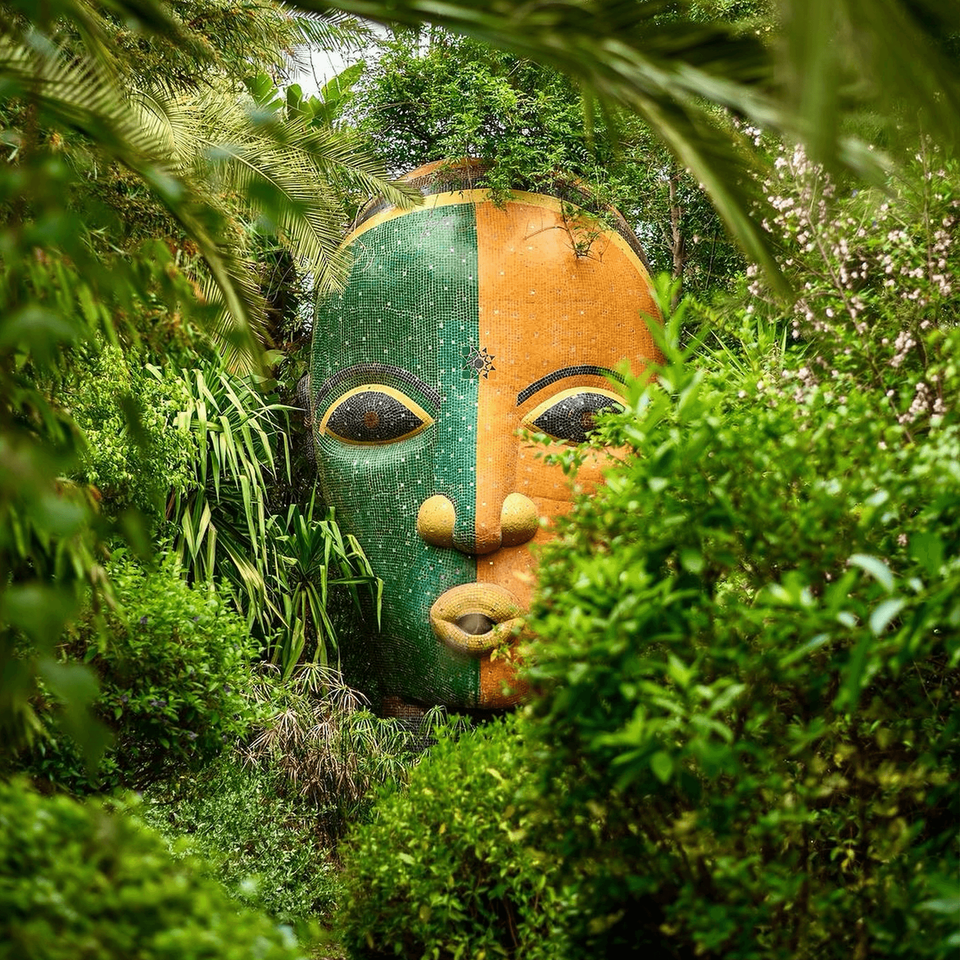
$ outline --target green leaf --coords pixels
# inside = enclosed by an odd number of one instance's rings
[[[898,597],[885,600],[874,609],[869,619],[869,625],[874,634],[878,636],[886,629],[889,624],[900,612],[906,604],[906,600]]]
[[[672,755],[665,751],[658,751],[650,757],[650,765],[654,774],[660,782],[665,784],[669,782],[673,774],[675,768],[675,764]]]
[[[888,566],[883,561],[873,556],[859,553],[851,556],[848,561],[849,565],[857,566],[867,572],[890,593],[894,587],[894,580],[893,575]]]
[[[847,663],[844,668],[842,683],[834,702],[835,706],[839,709],[844,709],[852,713],[858,703],[863,687],[863,679],[868,656],[876,641],[873,635],[865,634],[854,648]]]
[[[27,583],[8,587],[0,594],[0,617],[8,623],[21,630],[43,649],[51,649],[61,634],[64,625],[77,611],[80,601],[73,591],[38,582]]]
[[[910,535],[909,542],[909,553],[922,567],[929,578],[933,579],[938,577],[944,561],[945,547],[942,538],[936,533],[929,530],[922,530]]]

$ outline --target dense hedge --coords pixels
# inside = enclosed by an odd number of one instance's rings
[[[0,785],[0,957],[11,960],[219,960],[295,960],[303,957],[291,933],[229,898],[217,881],[202,876],[193,860],[173,861],[161,838],[130,815],[113,812],[100,801],[79,802],[64,796],[41,797],[17,781]]]
[[[578,889],[586,909],[573,925],[574,956],[641,952],[662,944],[672,955],[790,960],[862,957],[948,958],[957,950],[958,794],[960,619],[960,422],[937,417],[922,435],[876,414],[878,396],[850,388],[810,388],[800,406],[788,390],[763,389],[771,371],[749,370],[749,349],[739,379],[727,365],[718,381],[679,361],[663,372],[659,387],[635,386],[630,410],[607,436],[633,453],[545,551],[531,628],[545,639],[531,677],[541,693],[528,734],[545,757],[540,783],[546,814],[575,866],[589,873]]]
[[[529,806],[520,795],[535,775],[515,719],[493,722],[458,739],[444,736],[411,773],[408,789],[392,788],[381,797],[373,822],[356,828],[344,852],[346,895],[340,918],[344,943],[353,958],[372,958],[384,956],[452,958],[511,957],[530,959],[565,956],[560,917],[565,905],[565,882],[555,859],[531,845]]]
[[[89,771],[76,744],[52,722],[57,703],[49,701],[40,705],[45,731],[21,761],[21,769],[39,779],[76,792],[101,791],[117,787],[140,788],[163,777],[181,774],[213,758],[247,731],[255,713],[243,691],[251,682],[249,666],[257,648],[244,621],[211,585],[189,585],[181,578],[175,559],[170,556],[154,570],[119,556],[108,567],[117,602],[116,608],[106,614],[103,631],[92,610],[73,628],[61,647],[62,657],[89,663],[99,680],[100,692],[93,709],[114,737],[98,772]]]

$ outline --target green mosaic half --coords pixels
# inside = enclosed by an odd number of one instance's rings
[[[430,495],[441,494],[453,501],[459,520],[473,526],[476,497],[476,429],[478,378],[466,361],[478,345],[477,231],[474,206],[466,203],[412,211],[365,229],[352,244],[354,263],[345,289],[319,306],[314,329],[311,380],[315,424],[348,391],[372,382],[382,384],[412,400],[435,419],[435,423],[410,438],[384,443],[346,443],[327,435],[317,436],[318,473],[323,495],[332,506],[343,529],[356,535],[384,583],[382,631],[369,653],[379,671],[382,694],[413,702],[468,707],[476,705],[479,687],[479,662],[439,644],[430,628],[429,607],[448,588],[476,579],[476,559],[457,551],[426,545],[415,532],[419,507]]]

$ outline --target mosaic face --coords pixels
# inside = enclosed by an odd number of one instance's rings
[[[524,440],[523,431],[548,434],[559,447],[585,440],[596,412],[620,405],[615,387],[606,376],[626,358],[636,373],[657,353],[642,316],[656,313],[646,272],[635,251],[616,233],[601,234],[586,256],[577,256],[557,199],[521,193],[499,208],[480,189],[428,195],[424,206],[405,213],[391,207],[365,221],[349,238],[355,260],[347,287],[320,308],[314,334],[311,388],[320,484],[342,527],[360,540],[377,574],[385,580],[381,631],[374,654],[387,700],[459,708],[502,709],[520,698],[509,648],[517,640],[535,579],[530,545],[550,538],[550,521],[571,507],[571,480],[542,460],[543,446]],[[599,451],[580,469],[576,484],[585,489],[601,481],[605,455]]]

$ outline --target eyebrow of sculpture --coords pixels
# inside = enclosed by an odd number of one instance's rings
[[[358,377],[367,378],[383,378],[385,375],[416,387],[425,396],[438,405],[442,402],[442,396],[438,390],[429,386],[412,373],[400,367],[388,364],[374,362],[357,364],[343,369],[334,374],[319,387],[314,403],[318,407],[328,394],[342,384]]]
[[[613,377],[621,383],[625,382],[624,378],[620,373],[608,368],[592,365],[577,365],[563,368],[537,380],[520,392],[517,397],[518,406],[541,389],[569,377],[589,375]]]

